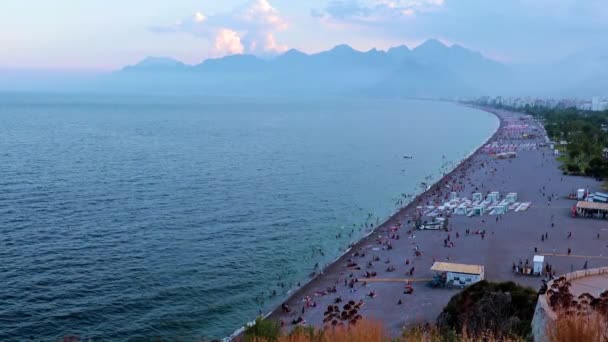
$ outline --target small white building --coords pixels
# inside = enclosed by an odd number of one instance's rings
[[[578,189],[577,192],[577,199],[580,200],[584,199],[585,197],[585,191],[586,193],[585,189]]]
[[[484,279],[484,266],[478,265],[462,264],[442,262],[435,262],[431,268],[431,271],[439,273],[442,278],[446,280],[446,284],[458,287],[465,287],[471,285]]]
[[[536,275],[541,275],[543,271],[544,265],[544,256],[540,255],[534,255],[533,260],[533,274]]]

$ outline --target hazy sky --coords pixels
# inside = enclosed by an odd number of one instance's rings
[[[50,1],[16,0],[0,0],[0,69],[33,68],[67,70],[110,70],[134,63],[147,56],[169,56],[192,64],[207,58],[233,53],[253,53],[259,55],[270,55],[292,48],[313,52],[330,48],[344,42],[360,50],[405,44],[411,47],[433,36],[447,43],[456,43],[480,51],[490,57],[507,62],[532,62],[558,60],[572,53],[608,45],[608,0],[268,0],[54,0]]]

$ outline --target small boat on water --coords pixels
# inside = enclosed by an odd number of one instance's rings
[[[413,159],[413,156],[405,155],[402,157],[405,159]]]

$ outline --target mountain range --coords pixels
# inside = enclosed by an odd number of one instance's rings
[[[403,45],[384,51],[374,49],[364,52],[358,51],[347,45],[339,45],[330,50],[314,54],[307,54],[294,49],[268,60],[249,55],[234,55],[216,59],[208,59],[197,65],[188,65],[169,58],[147,58],[139,63],[125,68],[113,74],[114,78],[119,79],[122,86],[142,86],[152,89],[196,90],[208,94],[300,94],[368,95],[396,97],[423,97],[479,95],[484,94],[489,86],[493,84],[493,78],[508,74],[508,68],[504,65],[458,45],[447,46],[437,40],[430,39],[412,50]]]
[[[347,45],[339,45],[328,51],[310,54],[293,49],[272,58],[261,58],[251,55],[233,55],[204,61],[193,66],[171,58],[149,57],[138,63],[110,73],[90,75],[84,74],[48,74],[37,72],[0,72],[0,90],[135,93],[215,95],[230,96],[278,96],[319,95],[429,98],[489,95],[515,96],[590,97],[608,95],[608,48],[602,46],[586,50],[554,63],[520,65],[502,63],[459,45],[448,46],[437,40],[430,39],[413,49],[403,45],[384,50],[358,51]]]

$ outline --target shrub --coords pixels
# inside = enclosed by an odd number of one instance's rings
[[[261,318],[257,318],[253,325],[246,327],[246,328],[243,334],[243,340],[247,342],[264,341],[272,342],[277,341],[281,333],[281,329],[279,323],[271,320],[265,320]]]
[[[490,333],[496,337],[528,337],[531,332],[531,323],[536,305],[537,295],[535,290],[519,286],[512,282],[498,283],[491,283],[484,280],[469,287],[452,298],[437,319],[438,326],[444,331],[465,331],[474,336]]]
[[[566,167],[567,171],[571,173],[580,173],[581,170],[578,164],[570,163],[566,165]]]

